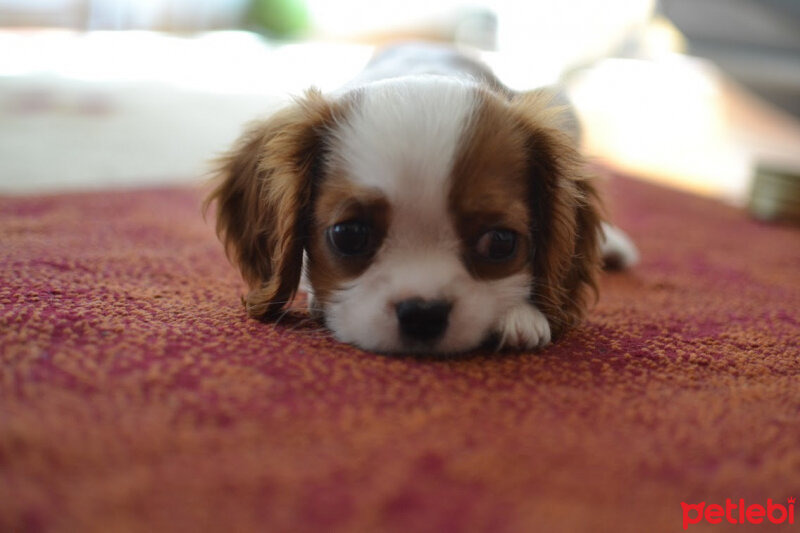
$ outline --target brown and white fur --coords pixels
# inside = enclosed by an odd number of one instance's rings
[[[220,164],[218,182],[206,204],[216,203],[217,231],[251,289],[243,300],[250,317],[276,319],[296,294],[304,270],[312,291],[312,307],[339,340],[379,352],[455,353],[472,349],[492,338],[499,347],[526,349],[543,347],[578,324],[592,300],[604,255],[622,267],[636,261],[636,250],[622,232],[605,224],[594,182],[578,149],[574,117],[556,94],[546,90],[516,93],[503,86],[485,66],[448,48],[412,45],[396,47],[378,55],[359,78],[329,96],[313,89],[266,120],[254,123]]]

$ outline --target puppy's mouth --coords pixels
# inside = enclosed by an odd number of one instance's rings
[[[450,353],[450,351],[442,349],[444,334],[425,340],[409,338],[400,334],[396,344],[390,348],[378,352],[386,355],[399,356],[407,355],[416,356],[426,356]]]

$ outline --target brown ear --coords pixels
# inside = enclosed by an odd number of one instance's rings
[[[601,228],[601,204],[584,160],[578,151],[573,134],[564,128],[564,109],[553,105],[553,94],[545,91],[535,91],[516,96],[511,103],[522,114],[524,125],[528,130],[527,141],[530,204],[532,215],[532,232],[535,249],[533,260],[534,280],[532,300],[548,319],[554,339],[560,337],[580,321],[590,303],[592,295],[597,296],[597,277],[601,267],[599,239]]]
[[[325,100],[317,90],[311,90],[300,100],[265,120],[252,124],[240,138],[230,152],[219,160],[216,187],[205,201],[204,210],[216,203],[216,229],[230,259],[237,264],[250,289],[244,300],[249,316],[272,319],[291,301],[297,289],[302,271],[303,245],[314,183],[320,170],[326,128],[334,118],[334,106]]]

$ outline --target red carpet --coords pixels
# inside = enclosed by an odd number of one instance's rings
[[[0,532],[128,532],[427,531],[436,532],[684,531],[682,503],[781,505],[800,517],[787,500],[800,495],[800,230],[756,223],[734,208],[619,177],[608,185],[613,213],[639,243],[644,262],[631,272],[603,275],[600,301],[584,326],[540,355],[479,354],[456,360],[397,359],[373,355],[335,342],[315,324],[293,314],[276,327],[247,319],[238,299],[243,288],[210,229],[200,218],[200,193],[182,189],[0,199]],[[760,526],[707,523],[706,517],[687,531],[794,530],[800,525],[774,525],[764,517]]]

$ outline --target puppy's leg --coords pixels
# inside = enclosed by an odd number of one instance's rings
[[[601,249],[604,262],[606,268],[615,269],[624,269],[634,265],[638,262],[639,258],[638,250],[630,238],[620,229],[604,222],[602,225]]]
[[[540,348],[548,344],[552,338],[549,324],[545,316],[536,307],[529,303],[525,303],[513,307],[502,316],[495,328],[496,332],[500,337],[498,348],[527,349]]]

